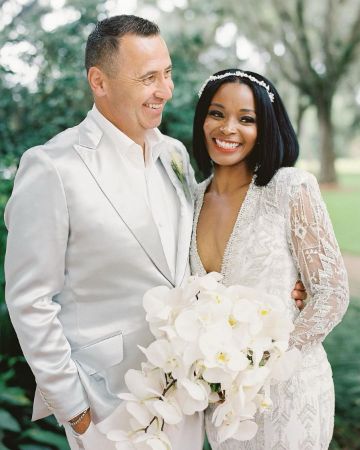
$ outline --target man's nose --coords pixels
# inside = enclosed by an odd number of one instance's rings
[[[156,92],[156,96],[161,99],[166,101],[171,99],[174,88],[174,85],[172,80],[168,78],[163,78],[165,79],[160,80],[158,84]]]

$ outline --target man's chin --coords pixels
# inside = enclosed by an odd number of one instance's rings
[[[160,117],[155,120],[155,119],[152,120],[148,122],[148,126],[146,126],[147,129],[151,129],[159,127],[161,123],[162,119],[162,115],[160,115]]]

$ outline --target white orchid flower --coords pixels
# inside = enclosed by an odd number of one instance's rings
[[[204,370],[204,366],[202,362],[203,355],[201,351],[197,342],[195,343],[187,343],[182,353],[182,357],[185,367],[189,369],[191,373],[195,373],[198,378]]]
[[[205,367],[210,368],[218,367],[228,371],[237,372],[243,370],[249,365],[250,361],[244,353],[240,351],[233,341],[231,339],[231,330],[224,327],[222,328],[215,328],[201,335],[199,339],[199,345],[200,349],[204,355],[204,363]]]
[[[140,445],[134,443],[135,440],[140,436],[144,434],[144,429],[138,421],[128,414],[126,407],[124,407],[120,412],[117,424],[120,429],[110,430],[107,434],[108,439],[115,442],[116,449],[123,450],[137,450],[143,448],[141,443]],[[150,434],[155,434],[161,431],[159,424],[155,420],[148,429]]]
[[[170,395],[162,396],[161,400],[154,401],[153,406],[158,416],[164,419],[165,423],[172,425],[178,424],[182,421],[183,417],[182,411],[180,406],[175,396],[171,394]]]
[[[235,380],[236,385],[246,387],[250,387],[259,385],[259,386],[263,385],[263,384],[268,377],[270,373],[270,369],[266,366],[258,367],[249,366],[246,370],[240,372],[237,376]]]
[[[199,336],[201,323],[197,314],[194,314],[194,310],[188,309],[179,314],[175,321],[175,329],[178,334],[180,338],[188,342],[196,342]]]
[[[301,362],[301,353],[297,348],[293,348],[284,353],[280,357],[275,359],[271,363],[271,375],[272,381],[275,385],[275,383],[288,380],[294,373],[298,369]]]
[[[133,441],[136,450],[172,450],[171,444],[168,438],[164,432],[159,431],[159,432],[153,434],[149,433],[143,433],[136,437]]]
[[[169,332],[171,332],[171,327],[177,315],[187,304],[187,300],[184,299],[182,293],[182,289],[179,287],[171,289],[166,286],[159,286],[154,288],[153,288],[146,292],[143,299],[143,306],[146,312],[146,319],[149,323],[151,332],[156,338],[160,338],[166,335],[170,337]]]
[[[158,339],[152,343],[146,348],[139,346],[140,350],[145,354],[150,363],[157,367],[161,368],[165,373],[171,373],[178,368],[180,368],[184,365],[180,355],[176,351],[173,346],[168,340],[164,339]]]
[[[183,413],[186,415],[192,415],[196,412],[205,410],[209,403],[208,399],[211,392],[209,384],[202,380],[196,380],[192,381],[188,379],[184,379],[178,383],[176,393],[175,395]]]
[[[289,317],[288,317],[283,313],[279,311],[274,310],[270,312],[270,313],[264,322],[264,333],[270,336],[275,341],[283,341],[288,342],[290,333],[294,330],[294,325]]]
[[[239,337],[244,336],[244,347],[246,344],[246,340],[248,336],[253,336],[259,333],[263,326],[261,318],[257,313],[257,306],[255,302],[251,300],[244,298],[239,298],[233,303],[233,307],[229,318],[229,322],[232,326],[234,331]]]
[[[256,368],[262,360],[265,352],[270,350],[272,346],[272,342],[271,337],[267,336],[268,335],[259,334],[252,339],[249,345],[249,347],[251,350],[252,355],[251,355],[253,363],[253,364]]]
[[[209,404],[218,403],[220,401],[220,397],[219,393],[215,392],[212,391],[209,395],[208,399],[209,403]]]
[[[219,284],[223,277],[224,276],[217,272],[211,272],[197,279],[197,280],[199,287],[200,290],[225,290],[224,286]]]
[[[145,404],[144,402],[134,402],[130,401],[126,403],[126,409],[131,416],[137,421],[137,423],[141,425],[141,427],[147,427],[151,421],[154,415],[153,414],[148,408]]]
[[[225,288],[223,292],[216,290],[207,290],[200,292],[198,296],[199,300],[199,303],[202,303],[202,308],[199,304],[196,309],[200,311],[205,309],[203,308],[205,307],[210,309],[212,320],[216,322],[220,320],[226,320],[226,318],[229,314],[232,308],[233,303],[231,298],[226,295]]]
[[[228,372],[221,368],[217,367],[207,368],[203,371],[203,379],[209,383],[213,384],[218,383],[221,385],[221,390],[227,390],[231,388],[234,378],[236,374]]]
[[[243,420],[238,423],[238,427],[236,432],[232,435],[232,438],[237,440],[240,441],[247,441],[252,439],[256,434],[258,429],[258,425],[253,421],[249,420]]]
[[[262,394],[258,394],[255,398],[254,400],[257,406],[258,410],[262,413],[271,411],[273,404],[273,403],[269,395]]]
[[[115,442],[115,446],[117,450],[134,450],[135,448],[130,433],[120,430],[112,430],[107,433],[107,437],[110,441],[114,441]]]
[[[233,400],[234,401],[226,401],[218,406],[213,413],[212,420],[214,425],[218,427],[218,434],[217,439],[220,444],[231,437],[238,440],[249,440],[255,435],[258,427],[255,422],[252,421],[254,415],[256,411],[256,406],[253,402],[249,402],[247,405],[243,406],[240,412],[238,402]]]
[[[171,302],[169,302],[169,295],[171,299],[174,295],[168,286],[159,286],[151,289],[146,292],[143,298],[143,306],[146,312],[146,320],[151,322],[151,321],[160,319],[161,320],[167,320],[171,312]]]
[[[166,382],[164,373],[161,370],[157,369],[150,370],[146,373],[138,370],[131,369],[126,372],[124,379],[125,379],[125,383],[132,396],[133,397],[129,397],[129,394],[119,394],[119,397],[123,399],[132,401],[137,400],[146,400],[150,398],[154,397],[154,393],[161,395],[165,387]]]
[[[179,382],[179,383],[187,392],[189,396],[195,400],[202,401],[208,398],[208,396],[210,392],[210,388],[208,384],[202,380],[196,380],[192,381],[188,379],[184,379]]]

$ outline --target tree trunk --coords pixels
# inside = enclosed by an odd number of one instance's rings
[[[303,122],[303,118],[306,111],[310,105],[309,101],[299,94],[298,99],[297,105],[296,122],[296,132],[299,142],[301,139],[302,128]]]
[[[320,166],[319,181],[322,183],[336,183],[337,179],[335,169],[334,132],[331,116],[332,98],[328,98],[324,101],[322,98],[316,105],[319,124],[320,155]]]

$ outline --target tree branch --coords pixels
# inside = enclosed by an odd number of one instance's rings
[[[348,40],[344,46],[343,50],[338,59],[334,64],[335,68],[334,75],[336,81],[339,81],[341,77],[345,74],[348,66],[352,63],[355,58],[356,52],[359,48],[360,40],[360,7],[359,7],[356,18],[352,25]]]
[[[326,13],[325,13],[323,33],[323,40],[324,60],[327,72],[333,68],[334,64],[330,41],[331,41],[331,36],[335,35],[334,34],[333,28],[334,8],[334,4],[333,0],[328,0]]]
[[[314,86],[317,86],[319,82],[319,77],[311,65],[311,55],[309,43],[305,30],[303,3],[303,0],[297,0],[297,7],[296,11],[297,15],[297,22],[284,7],[282,2],[278,0],[272,0],[273,7],[278,16],[279,27],[282,34],[282,38],[291,57],[293,64],[298,75],[297,81],[291,81],[307,95],[313,95],[314,91]],[[294,31],[298,41],[301,45],[297,49],[294,45],[290,43],[286,35],[286,30],[284,24]],[[283,69],[282,71],[285,77],[285,72]]]
[[[311,81],[308,86],[318,86],[321,82],[320,78],[318,74],[314,69],[312,65],[312,59],[310,45],[308,37],[306,33],[306,28],[307,28],[304,17],[304,0],[296,0],[296,13],[297,25],[296,30],[298,38],[300,43],[300,47],[303,52],[304,56],[304,60],[306,67],[306,72],[305,76],[310,77]]]

